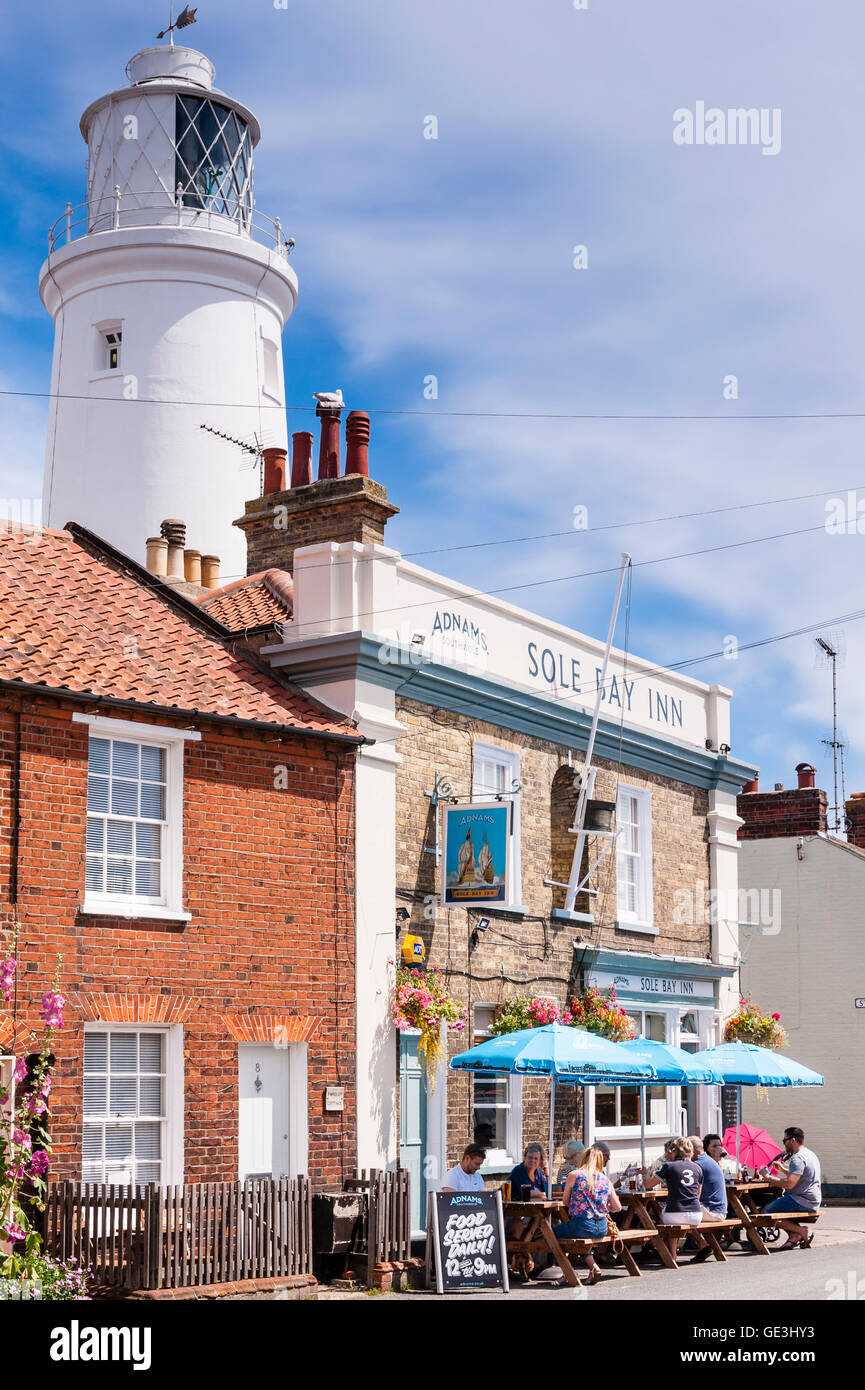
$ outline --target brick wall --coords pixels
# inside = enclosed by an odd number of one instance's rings
[[[184,906],[193,919],[185,924],[90,916],[77,912],[84,890],[87,727],[71,721],[71,709],[40,700],[21,707],[20,833],[17,910],[22,924],[18,998],[19,1017],[36,1024],[39,995],[51,979],[56,952],[62,955],[61,989],[67,997],[66,1025],[56,1038],[57,1070],[52,1099],[53,1177],[80,1177],[83,1027],[96,1006],[101,1017],[112,1017],[105,993],[126,999],[127,1016],[141,998],[170,1001],[184,1019],[185,1180],[227,1180],[237,1176],[238,1112],[238,1052],[224,1016],[300,1016],[315,1020],[309,1048],[309,1173],[317,1185],[340,1185],[355,1163],[353,879],[353,751],[299,737],[279,743],[263,734],[217,731],[202,724],[202,740],[186,744],[184,771]],[[11,815],[14,755],[14,709],[7,701],[0,711],[0,928],[10,926]],[[345,1086],[345,1112],[324,1113],[325,1084]],[[274,787],[277,766],[285,767],[285,790]]]
[[[771,838],[804,836],[827,832],[827,792],[813,787],[803,787],[770,792],[756,792],[742,793],[737,799],[737,811],[746,823],[739,829],[738,838],[745,841]]]
[[[599,897],[578,899],[577,910],[594,912],[594,925],[555,921],[549,912],[563,904],[565,890],[543,887],[544,877],[567,881],[574,838],[567,833],[576,803],[572,771],[567,765],[568,749],[398,697],[397,718],[408,727],[397,746],[403,760],[397,772],[397,892],[412,916],[403,928],[425,939],[428,963],[448,971],[452,993],[466,1005],[498,1003],[510,993],[529,991],[565,1002],[570,982],[580,975],[572,944],[577,938],[605,948],[708,957],[712,943],[705,915],[694,914],[695,922],[677,922],[678,888],[694,893],[709,886],[707,829],[708,793],[681,782],[623,768],[620,780],[651,791],[656,937],[616,929],[616,879],[614,854],[606,857],[595,878]],[[521,803],[522,902],[529,910],[527,917],[492,915],[490,928],[472,947],[470,922],[483,911],[437,907],[433,897],[437,889],[435,860],[422,849],[435,843],[435,817],[425,792],[432,789],[437,771],[448,779],[459,797],[469,796],[472,785],[472,750],[475,739],[520,753]],[[448,1163],[456,1162],[472,1135],[471,1080],[466,1074],[448,1073]],[[549,1125],[549,1082],[527,1081],[523,1084],[524,1142],[541,1141],[546,1148]],[[581,1088],[558,1087],[556,1102],[557,1143],[582,1134]],[[616,767],[600,762],[594,796],[615,801]],[[449,1034],[452,1053],[472,1044],[464,1034]]]

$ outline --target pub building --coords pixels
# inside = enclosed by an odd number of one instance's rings
[[[737,796],[754,771],[730,755],[730,692],[615,649],[611,653],[593,762],[597,770],[593,797],[614,812],[613,833],[588,836],[582,875],[600,859],[569,912],[563,907],[576,838],[570,833],[605,643],[412,564],[384,543],[385,526],[397,509],[368,473],[369,416],[354,410],[347,416],[345,473],[339,466],[339,406],[323,408],[319,476],[312,480],[312,436],[296,433],[292,463],[276,448],[266,452],[263,495],[249,502],[237,524],[247,537],[250,595],[281,571],[291,575],[291,601],[261,654],[280,674],[353,719],[370,741],[357,754],[356,841],[358,1163],[363,1166],[403,1164],[412,1174],[413,1227],[422,1230],[427,1196],[471,1139],[485,1142],[488,1183],[502,1181],[530,1141],[548,1142],[550,1089],[547,1078],[481,1078],[440,1067],[434,1086],[425,1084],[415,1033],[395,1033],[392,1000],[393,961],[406,955],[445,973],[449,993],[466,1011],[466,1029],[446,1032],[448,1057],[486,1037],[498,1006],[515,993],[553,1000],[561,1008],[586,987],[613,988],[641,1034],[695,1051],[713,1044],[738,997]],[[639,1156],[641,1092],[636,1088],[561,1088],[556,1095],[556,1156],[567,1137],[609,1142],[614,1172]],[[645,1090],[647,1153],[656,1158],[669,1135],[720,1128],[720,1089],[655,1086]],[[470,844],[458,812],[477,803],[491,803]],[[468,857],[482,884],[480,901],[459,901]],[[460,843],[445,845],[445,825],[452,820]]]

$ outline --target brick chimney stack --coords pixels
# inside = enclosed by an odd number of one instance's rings
[[[865,793],[855,793],[845,801],[845,808],[847,820],[847,841],[860,849],[865,849]]]
[[[779,789],[769,792],[759,792],[755,778],[737,798],[737,809],[744,822],[737,833],[740,840],[758,840],[771,838],[807,836],[827,832],[827,793],[815,787],[815,768],[806,762],[796,766],[798,788],[784,788],[778,783]],[[865,827],[865,802],[863,802],[863,827]]]
[[[265,495],[247,502],[244,516],[233,522],[245,533],[247,542],[247,574],[255,574],[275,567],[293,574],[294,550],[322,542],[383,544],[386,523],[399,509],[387,500],[387,490],[368,476],[369,417],[365,412],[351,411],[346,422],[346,475],[339,476],[339,443],[340,407],[319,402],[316,413],[321,422],[318,479],[312,480],[312,435],[301,431],[292,436],[291,486],[286,488],[278,467],[269,467],[265,456]]]

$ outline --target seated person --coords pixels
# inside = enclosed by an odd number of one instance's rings
[[[724,1220],[727,1216],[727,1195],[724,1175],[718,1162],[708,1150],[709,1140],[716,1140],[720,1149],[720,1139],[714,1135],[707,1135],[705,1141],[701,1141],[698,1136],[691,1136],[694,1161],[701,1170],[703,1176],[701,1192],[701,1202],[704,1214],[704,1221],[713,1220]]]
[[[582,1154],[577,1166],[567,1178],[563,1199],[569,1213],[569,1219],[553,1227],[554,1236],[565,1239],[605,1238],[607,1232],[607,1214],[621,1210],[621,1203],[604,1171],[604,1157],[600,1149],[593,1146]],[[591,1250],[584,1258],[590,1272],[588,1282],[593,1285],[602,1277]]]
[[[483,1177],[479,1171],[486,1157],[486,1151],[480,1144],[472,1143],[465,1147],[461,1161],[445,1174],[442,1183],[441,1192],[483,1192],[485,1187]]]
[[[661,1225],[698,1226],[703,1216],[700,1198],[702,1171],[692,1160],[692,1145],[688,1138],[676,1138],[665,1144],[664,1159],[656,1173],[646,1178],[647,1191],[665,1182],[669,1193],[666,1203],[660,1214]],[[674,1260],[677,1254],[678,1238],[673,1236],[664,1236],[665,1241]],[[703,1242],[699,1251],[694,1260],[703,1260],[711,1251],[707,1243]]]
[[[810,1248],[814,1233],[795,1220],[796,1213],[819,1211],[822,1201],[821,1168],[819,1160],[814,1152],[804,1146],[804,1131],[798,1127],[789,1127],[784,1131],[783,1142],[786,1153],[790,1156],[787,1174],[772,1179],[775,1183],[785,1189],[782,1196],[769,1203],[763,1210],[767,1213],[785,1213],[790,1218],[779,1223],[787,1234],[787,1242],[779,1249]],[[769,1177],[765,1168],[760,1171],[760,1177]]]
[[[548,1171],[543,1148],[540,1144],[530,1144],[524,1151],[523,1162],[515,1166],[508,1178],[511,1190],[511,1201],[521,1201],[521,1188],[530,1187],[532,1191],[547,1194]]]
[[[576,1167],[580,1157],[585,1151],[585,1146],[574,1138],[566,1142],[563,1148],[563,1161],[557,1173],[556,1180],[556,1185],[563,1185],[569,1175]]]

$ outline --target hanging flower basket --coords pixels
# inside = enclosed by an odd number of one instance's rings
[[[775,1050],[783,1046],[787,1040],[786,1033],[780,1022],[780,1014],[763,1015],[751,999],[747,997],[739,1001],[738,1011],[725,1022],[724,1041],[729,1042],[739,1041]]]
[[[554,1001],[525,994],[515,994],[510,996],[498,1006],[489,1030],[492,1035],[496,1036],[543,1025],[562,1020],[558,1006]]]
[[[562,1015],[562,1022],[574,1027],[583,1028],[615,1042],[625,1041],[635,1037],[636,1031],[633,1021],[617,1002],[615,989],[600,990],[595,988],[587,988],[584,992],[571,998],[568,1012]]]
[[[394,1021],[398,1031],[415,1030],[420,1031],[419,1054],[430,1090],[434,1089],[436,1070],[444,1055],[441,1026],[444,1022],[449,1030],[460,1031],[466,1026],[467,1010],[448,995],[446,979],[437,967],[425,972],[399,965],[396,969],[394,1000]]]

